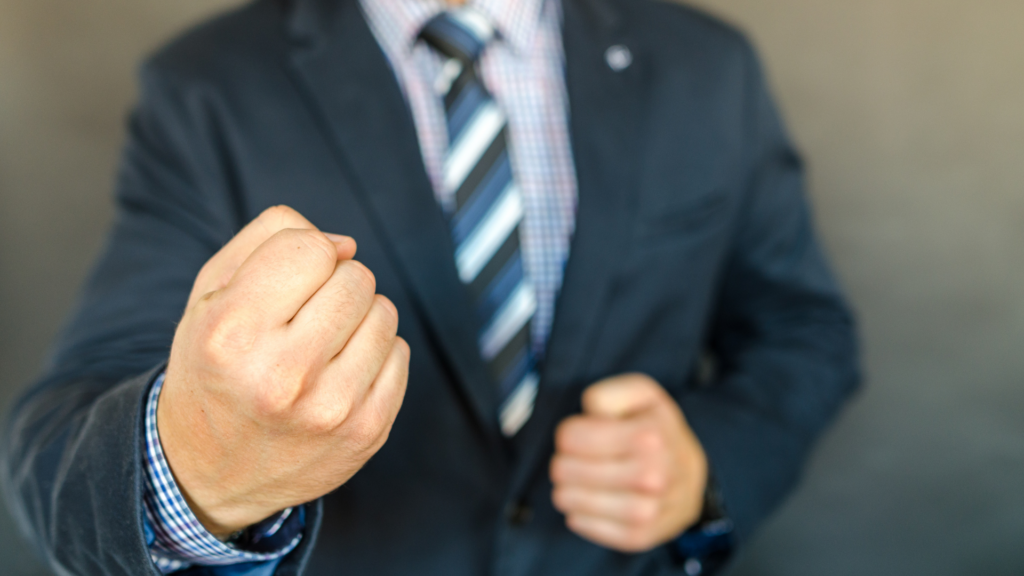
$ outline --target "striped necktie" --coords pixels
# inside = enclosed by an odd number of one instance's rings
[[[450,219],[457,269],[461,280],[467,287],[480,323],[478,342],[481,355],[499,389],[499,419],[502,432],[511,437],[525,424],[532,412],[539,379],[531,346],[530,324],[537,307],[535,289],[524,271],[520,245],[520,225],[525,210],[521,193],[513,178],[507,145],[507,121],[504,113],[485,88],[475,69],[475,63],[485,46],[495,35],[493,27],[478,13],[467,10],[440,13],[424,26],[421,37],[446,59],[434,87],[443,100],[449,137],[449,147],[444,158],[443,183],[446,193],[454,194],[455,204]]]

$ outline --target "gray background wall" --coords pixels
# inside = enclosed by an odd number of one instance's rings
[[[812,193],[825,241],[860,313],[865,339],[869,385],[823,442],[798,493],[766,527],[736,569],[741,575],[953,574],[1024,575],[1024,145],[1024,4],[1019,0],[697,0],[747,29],[761,48],[792,131],[809,159]],[[110,187],[125,115],[134,98],[133,71],[139,57],[188,23],[231,2],[223,0],[104,0],[0,0],[0,406],[34,376],[111,219]],[[44,573],[0,511],[0,572],[18,576]]]

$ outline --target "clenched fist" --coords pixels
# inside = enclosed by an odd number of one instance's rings
[[[582,400],[583,414],[564,419],[556,431],[556,452],[549,468],[554,488],[552,497],[555,507],[566,515],[567,526],[579,535],[596,543],[623,552],[643,552],[670,541],[696,522],[701,514],[708,473],[708,464],[703,448],[689,427],[678,405],[657,382],[642,374],[630,374],[607,379],[590,386],[584,393]]]
[[[365,266],[353,260],[357,246],[351,238],[323,233],[292,209],[276,206],[260,215],[206,263],[197,277],[186,310],[174,338],[156,418],[162,446],[177,481],[195,515],[214,535],[223,536],[259,521],[285,508],[314,500],[346,482],[385,443],[404,396],[410,349],[396,334],[399,316],[391,301],[375,293],[375,277]]]

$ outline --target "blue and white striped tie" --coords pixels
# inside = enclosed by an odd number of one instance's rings
[[[455,207],[450,219],[457,269],[471,296],[482,327],[478,339],[480,352],[499,388],[499,418],[503,434],[511,437],[524,425],[532,413],[539,379],[531,346],[530,324],[537,307],[536,293],[524,270],[520,247],[519,228],[524,212],[523,199],[512,175],[507,146],[507,123],[505,115],[485,88],[475,71],[475,63],[484,47],[495,35],[493,27],[475,11],[460,10],[440,13],[424,26],[421,37],[447,59],[434,86],[439,96],[443,97],[449,136],[449,148],[444,159],[443,176],[445,191],[454,194]]]

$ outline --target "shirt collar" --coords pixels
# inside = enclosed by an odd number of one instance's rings
[[[364,11],[384,33],[382,40],[401,53],[409,53],[417,42],[419,33],[428,21],[449,6],[442,0],[360,0]],[[502,40],[506,41],[515,53],[523,54],[528,51],[540,22],[543,3],[550,0],[466,0],[465,6],[483,14],[499,33]]]
[[[498,31],[502,39],[508,42],[513,51],[520,55],[526,53],[532,44],[541,19],[543,0],[467,0],[467,5],[479,11],[486,16]]]

